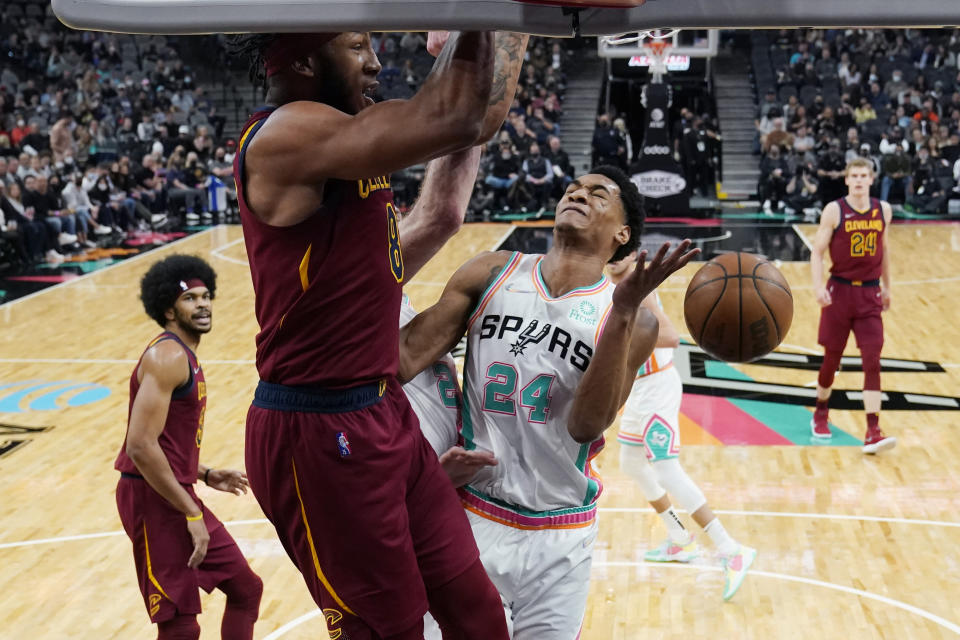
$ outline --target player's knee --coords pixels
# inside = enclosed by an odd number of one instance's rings
[[[245,574],[223,582],[219,587],[227,597],[227,606],[236,609],[242,609],[254,616],[254,620],[258,616],[260,603],[263,591],[263,583],[260,577],[248,568]]]
[[[499,593],[490,580],[479,558],[469,568],[447,584],[428,593],[431,612],[441,629],[445,639],[450,638],[461,640],[505,640],[509,637],[502,601]],[[462,603],[466,601],[470,601],[475,614],[471,616],[463,616]]]
[[[158,623],[158,640],[198,640],[200,636],[200,626],[195,615],[181,615],[166,621]]]
[[[656,461],[652,466],[658,481],[666,490],[675,504],[691,514],[701,508],[706,502],[706,498],[700,489],[690,478],[679,462],[678,458]]]
[[[826,389],[832,387],[842,356],[842,351],[828,349],[825,353],[824,358],[819,371],[818,378],[818,385]]]
[[[620,467],[622,471],[634,479],[640,487],[647,501],[651,502],[662,498],[667,491],[664,486],[659,483],[655,472],[646,456],[645,448],[636,446],[622,445],[620,449]]]
[[[881,346],[870,345],[861,348],[861,356],[864,373],[864,390],[869,391],[881,391],[880,380],[881,367],[880,363]]]

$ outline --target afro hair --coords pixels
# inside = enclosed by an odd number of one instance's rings
[[[195,279],[201,280],[209,290],[211,299],[215,297],[216,287],[216,273],[208,263],[199,257],[179,254],[175,254],[153,264],[141,280],[141,300],[147,314],[163,328],[167,324],[166,311],[173,307],[183,291],[180,283]]]

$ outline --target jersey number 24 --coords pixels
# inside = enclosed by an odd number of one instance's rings
[[[518,372],[511,364],[496,362],[488,366],[486,374],[487,381],[484,388],[484,398],[483,411],[509,415],[517,415],[515,395],[517,388]],[[550,391],[555,375],[539,374],[521,389],[519,401],[520,406],[529,410],[527,417],[528,422],[544,424],[549,415],[551,398]]]

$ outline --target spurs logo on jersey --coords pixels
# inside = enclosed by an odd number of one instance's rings
[[[558,509],[568,525],[580,518],[587,522],[602,487],[590,466],[590,459],[602,449],[603,439],[587,444],[578,443],[568,434],[567,423],[575,392],[591,360],[611,304],[613,288],[605,276],[592,286],[575,289],[559,297],[551,296],[539,270],[543,256],[514,254],[484,295],[469,322],[467,354],[464,367],[464,414],[462,432],[466,448],[491,449],[497,456],[500,464],[482,470],[460,494],[469,509],[488,515],[536,527],[542,524],[526,522],[531,518],[556,517]],[[596,311],[597,321],[591,324],[582,320]],[[514,515],[503,516],[504,508]]]
[[[509,344],[510,355],[523,356],[528,345],[541,345],[548,352],[562,359],[568,359],[573,366],[585,372],[593,353],[593,348],[581,340],[572,341],[578,330],[573,327],[566,328],[548,323],[538,332],[539,321],[535,319],[527,320],[521,316],[489,314],[484,316],[481,322],[480,340],[504,341]],[[524,331],[517,332],[525,325]],[[549,339],[544,342],[549,334]]]

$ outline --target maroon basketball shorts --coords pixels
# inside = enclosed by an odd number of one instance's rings
[[[164,622],[178,615],[200,614],[201,610],[199,587],[209,593],[221,583],[246,571],[247,563],[236,543],[223,525],[211,511],[205,508],[191,486],[183,486],[201,508],[210,537],[207,553],[199,567],[192,569],[186,565],[193,550],[193,543],[187,528],[185,515],[150,487],[142,477],[132,474],[122,474],[117,486],[116,497],[119,514],[124,528],[133,545],[134,558],[140,589],[152,623]]]
[[[452,581],[480,557],[466,515],[453,488],[426,439],[399,383],[393,379],[349,389],[333,390],[285,386],[261,382],[247,417],[246,444],[246,467],[251,487],[287,552],[302,573],[314,599],[323,610],[331,633],[338,629],[355,638],[392,635],[411,628],[428,609],[426,592]]]
[[[845,347],[851,330],[854,334],[859,348],[870,347],[882,348],[884,340],[883,330],[881,290],[879,286],[858,286],[841,282],[831,277],[826,286],[832,298],[832,304],[822,308],[817,342],[830,350],[842,351]]]

